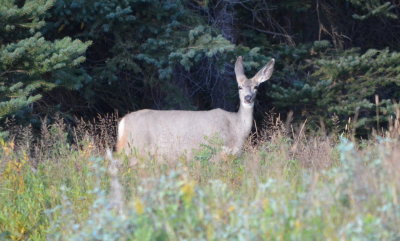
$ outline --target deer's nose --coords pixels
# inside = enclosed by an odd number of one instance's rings
[[[252,99],[252,95],[246,95],[245,98],[246,101],[250,102]]]

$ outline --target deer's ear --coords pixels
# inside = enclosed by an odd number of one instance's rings
[[[234,71],[235,69],[235,73],[238,84],[239,83],[246,79],[246,77],[244,73],[243,60],[242,56],[239,56],[236,61]]]
[[[257,83],[261,83],[269,79],[270,79],[271,76],[273,72],[275,61],[276,60],[272,59],[253,77],[253,80],[257,82]]]

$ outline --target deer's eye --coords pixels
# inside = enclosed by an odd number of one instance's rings
[[[244,89],[240,86],[238,86],[238,88],[239,90]]]

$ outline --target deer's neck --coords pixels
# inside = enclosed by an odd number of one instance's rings
[[[238,116],[239,128],[242,134],[247,138],[247,137],[250,133],[252,127],[253,121],[253,111],[254,107],[248,107],[241,104],[238,112]]]

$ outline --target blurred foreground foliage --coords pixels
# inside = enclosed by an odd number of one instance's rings
[[[257,145],[247,145],[242,157],[211,161],[221,147],[214,140],[203,146],[195,160],[180,159],[164,161],[145,156],[133,163],[125,156],[104,157],[105,147],[113,141],[108,126],[102,124],[116,122],[115,118],[93,124],[82,122],[72,131],[76,144],[71,145],[67,138],[67,126],[60,120],[49,126],[44,124],[41,131],[44,137],[33,142],[31,131],[27,128],[11,133],[14,141],[0,141],[0,240],[217,240],[399,240],[400,210],[398,203],[400,190],[399,141],[399,122],[388,132],[369,140],[357,143],[348,140],[348,133],[343,133],[342,137],[300,133],[293,138],[280,122],[259,135]],[[106,144],[98,144],[98,138],[106,140]],[[97,127],[102,131],[94,131]]]

